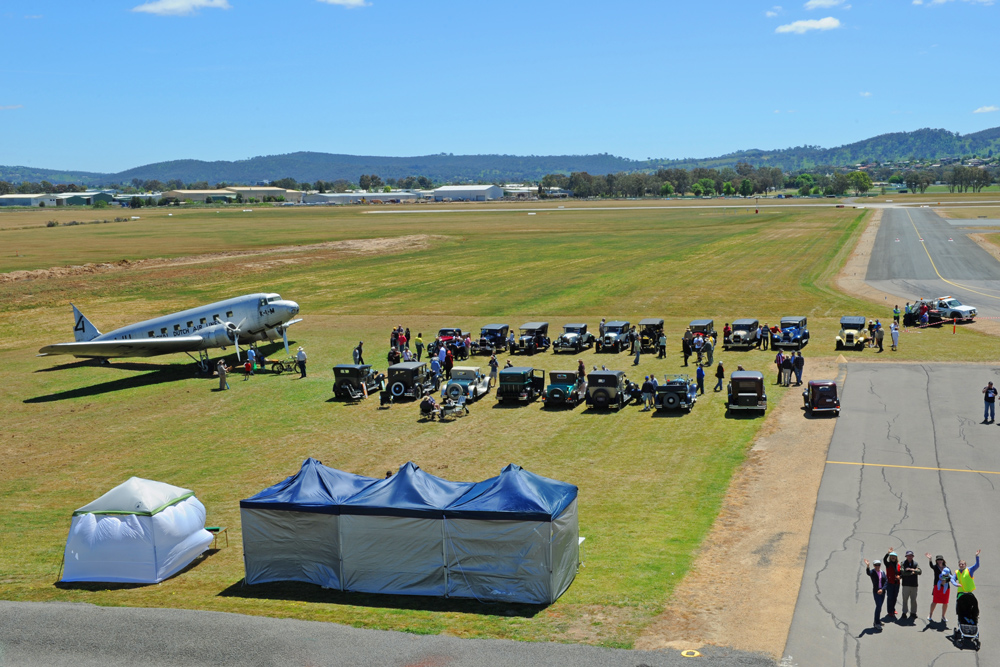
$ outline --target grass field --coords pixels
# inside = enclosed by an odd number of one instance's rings
[[[603,363],[637,375],[681,371],[678,338],[690,319],[714,316],[718,328],[737,317],[754,316],[773,323],[782,315],[808,315],[814,340],[804,353],[809,356],[832,356],[838,317],[848,313],[888,318],[892,303],[881,309],[835,292],[830,283],[860,230],[866,211],[833,208],[764,210],[758,216],[733,211],[556,209],[529,216],[521,209],[410,215],[370,215],[366,209],[258,209],[253,212],[193,210],[167,217],[159,211],[132,222],[46,228],[23,217],[6,219],[0,271],[241,251],[359,239],[409,239],[373,252],[326,246],[261,255],[211,256],[197,263],[161,264],[6,282],[0,301],[0,362],[4,366],[1,501],[0,581],[5,599],[77,601],[108,605],[181,607],[341,622],[357,626],[478,637],[573,641],[628,647],[669,597],[711,525],[731,477],[764,420],[723,418],[722,395],[710,392],[683,418],[660,417],[629,408],[619,414],[495,407],[491,395],[454,423],[418,423],[416,406],[330,403],[331,365],[347,361],[358,339],[366,340],[366,357],[383,367],[389,327],[399,322],[428,339],[443,325],[477,329],[488,321],[549,320],[556,330],[563,322],[665,316],[671,343],[667,360],[645,357],[634,371],[627,356],[583,354],[588,366]],[[581,534],[587,538],[585,566],[565,596],[547,608],[332,593],[307,585],[240,586],[243,573],[238,501],[292,474],[308,455],[351,472],[379,476],[409,460],[449,480],[475,480],[494,475],[508,462],[579,485]],[[42,344],[71,339],[71,300],[102,330],[224,297],[266,290],[300,302],[304,319],[290,333],[310,354],[309,378],[263,375],[246,382],[236,378],[229,393],[211,392],[217,382],[196,377],[184,356],[101,366],[33,355]],[[207,507],[209,524],[229,526],[230,545],[160,586],[55,586],[71,512],[133,474],[192,488]],[[986,360],[988,348],[973,326],[908,335],[894,360]],[[769,353],[717,354],[731,372],[737,363],[770,373]],[[544,355],[531,360],[549,370],[574,367],[576,358]],[[785,390],[771,386],[771,401]]]

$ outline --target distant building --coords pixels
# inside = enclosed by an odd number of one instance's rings
[[[276,199],[283,197],[285,201],[296,203],[302,202],[303,192],[296,190],[288,190],[281,187],[267,186],[231,186],[224,189],[243,195],[243,199],[255,198],[262,201],[265,197],[270,197]]]
[[[196,190],[168,190],[161,195],[165,198],[183,201],[189,200],[199,202],[206,202],[209,197],[214,201],[221,200],[231,201],[236,199],[236,193],[230,190],[226,189]]]
[[[501,199],[503,196],[503,189],[495,185],[449,185],[440,187],[434,190],[434,199],[437,201],[449,200],[456,201],[485,201]]]
[[[54,195],[50,194],[8,194],[4,195],[0,195],[0,206],[15,206],[38,207],[53,207],[57,205],[57,201]]]
[[[512,185],[510,186],[505,186],[503,189],[504,196],[519,199],[527,199],[536,198],[538,195],[538,188],[536,187],[520,185]]]
[[[359,192],[333,193],[312,193],[304,195],[302,199],[303,203],[324,204],[348,204],[371,203],[402,203],[419,201],[421,198],[419,194],[407,191],[377,192]]]
[[[119,194],[115,195],[114,199],[116,203],[120,203],[126,205],[130,203],[132,199],[139,199],[144,202],[150,200],[155,203],[158,203],[163,196],[163,193],[157,192],[155,193],[123,194]]]
[[[114,201],[114,196],[109,193],[101,191],[87,191],[89,192],[63,193],[53,195],[56,199],[56,206],[92,205],[98,201],[103,201],[110,204]]]

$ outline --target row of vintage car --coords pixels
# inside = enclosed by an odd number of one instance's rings
[[[512,366],[500,370],[496,390],[497,403],[530,403],[540,398],[546,407],[573,407],[582,404],[595,409],[621,409],[631,402],[641,402],[641,388],[620,370],[596,369],[582,377],[576,371],[564,370],[549,371],[546,385],[546,371],[529,366]],[[490,380],[478,367],[456,366],[442,388],[442,381],[430,370],[425,362],[402,362],[388,367],[386,374],[381,374],[368,365],[344,364],[334,367],[335,382],[333,388],[336,397],[354,402],[378,392],[383,406],[407,399],[415,400],[441,389],[442,398],[461,405],[484,398],[491,390]],[[727,390],[727,411],[766,411],[767,399],[763,373],[741,370],[731,374]],[[689,413],[697,401],[697,384],[687,375],[679,374],[666,377],[656,388],[653,405],[657,411],[679,409]],[[839,412],[836,385],[831,381],[810,381],[804,394],[807,410]]]

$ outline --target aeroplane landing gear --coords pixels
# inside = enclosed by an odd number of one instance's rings
[[[210,373],[211,368],[210,363],[210,357],[207,350],[198,350],[198,359],[195,360],[197,368],[199,373],[206,374]],[[190,358],[194,359],[194,357],[187,353]]]

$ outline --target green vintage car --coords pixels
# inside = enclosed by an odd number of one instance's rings
[[[575,371],[550,371],[549,376],[549,383],[542,398],[545,407],[559,406],[563,405],[573,407],[580,403],[585,393],[586,384]]]

